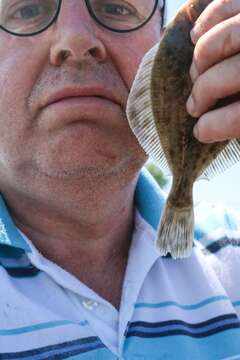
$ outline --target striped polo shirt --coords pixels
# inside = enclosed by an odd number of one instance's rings
[[[44,257],[27,237],[16,228],[9,214],[3,198],[0,199],[0,359],[42,360],[47,359],[112,360],[157,360],[163,359],[180,360],[184,359],[199,360],[240,359],[240,215],[228,212],[222,208],[214,209],[207,205],[199,206],[196,210],[196,225],[194,245],[191,256],[186,259],[173,259],[169,256],[161,257],[154,248],[155,233],[164,202],[164,196],[160,189],[148,172],[144,169],[140,175],[135,194],[135,223],[122,290],[121,302],[119,310],[66,270]]]

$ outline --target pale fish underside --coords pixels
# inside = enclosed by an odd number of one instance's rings
[[[146,54],[141,63],[130,93],[127,106],[127,114],[129,123],[140,144],[148,155],[157,162],[160,166],[173,176],[173,182],[157,232],[156,245],[157,250],[163,255],[170,253],[173,258],[184,258],[190,256],[192,249],[194,225],[193,201],[192,196],[193,184],[196,179],[202,176],[209,178],[219,173],[240,160],[240,141],[236,139],[219,143],[209,144],[202,144],[192,136],[193,127],[196,122],[186,111],[186,102],[191,91],[192,85],[189,73],[194,49],[190,36],[190,31],[199,15],[211,1],[207,0],[189,0],[179,11],[174,19],[167,27],[160,43],[156,45]],[[212,109],[230,104],[237,98],[233,96],[226,99],[220,100]]]

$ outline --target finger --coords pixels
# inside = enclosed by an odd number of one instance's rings
[[[194,132],[195,137],[200,141],[204,143],[209,143],[222,141],[236,138],[240,138],[240,102],[236,102],[223,108],[214,110],[207,113],[202,116],[198,121],[195,127]]]
[[[239,14],[215,26],[200,38],[196,45],[194,50],[193,61],[190,70],[190,75],[193,82],[196,81],[197,77],[201,74],[206,70],[217,63],[233,55],[237,54],[240,50],[240,16]]]
[[[229,96],[234,94],[239,93],[240,89],[240,53],[234,56],[225,60],[220,63],[215,65],[200,75],[194,84],[192,90],[191,95],[188,100],[186,105],[188,113],[194,117],[199,117],[209,110],[219,99],[223,99]]]
[[[208,5],[198,18],[196,22],[194,27],[191,32],[192,42],[196,43],[199,38],[217,24],[233,16],[237,15],[240,11],[240,0],[214,0]]]

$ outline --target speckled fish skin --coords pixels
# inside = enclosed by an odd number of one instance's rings
[[[192,187],[193,183],[218,153],[226,146],[227,142],[208,144],[202,144],[193,137],[193,127],[196,123],[196,119],[191,117],[186,111],[186,103],[192,88],[192,82],[190,78],[189,71],[193,56],[194,47],[190,37],[190,31],[199,15],[203,10],[211,1],[194,1],[190,0],[167,29],[160,45],[159,52],[153,70],[154,76],[152,79],[153,112],[156,119],[161,119],[156,124],[164,151],[166,157],[173,176],[173,181],[172,190],[168,200],[169,204],[174,207],[180,208],[184,208],[192,206]]]
[[[186,103],[192,88],[192,83],[189,72],[193,57],[194,47],[190,37],[190,32],[195,22],[206,6],[212,2],[208,0],[189,0],[180,10],[174,19],[167,27],[156,52],[153,48],[145,58],[133,85],[133,90],[130,94],[127,112],[130,126],[148,155],[152,156],[162,164],[166,163],[173,176],[173,183],[165,207],[157,233],[156,246],[161,255],[171,254],[174,259],[179,258],[190,257],[192,248],[194,223],[192,191],[194,181],[202,174],[208,175],[207,171],[210,167],[211,173],[218,173],[240,159],[239,141],[237,140],[228,148],[229,141],[207,144],[202,144],[193,137],[193,129],[197,119],[191,117],[186,110]],[[230,97],[219,102],[212,108],[216,108],[231,103],[235,97]],[[222,152],[223,156],[220,159],[216,157]]]

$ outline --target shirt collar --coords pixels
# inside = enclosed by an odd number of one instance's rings
[[[135,195],[135,204],[139,212],[145,221],[152,227],[156,230],[158,225],[159,220],[164,203],[166,197],[154,179],[147,170],[143,168],[140,174],[136,188]],[[4,200],[0,194],[0,245],[3,245],[22,250],[25,252],[32,252],[31,249],[24,238],[20,233],[16,227],[10,215]]]
[[[146,168],[143,168],[140,174],[136,188],[135,195],[135,204],[139,212],[143,218],[148,224],[152,226],[154,230],[157,230],[159,222],[160,217],[162,212],[166,197],[165,193],[161,189],[155,180]]]
[[[10,215],[4,200],[1,194],[0,195],[0,245],[2,245],[9,246],[14,248],[23,250],[25,252],[31,252],[31,250],[29,246],[23,238],[17,229]]]

